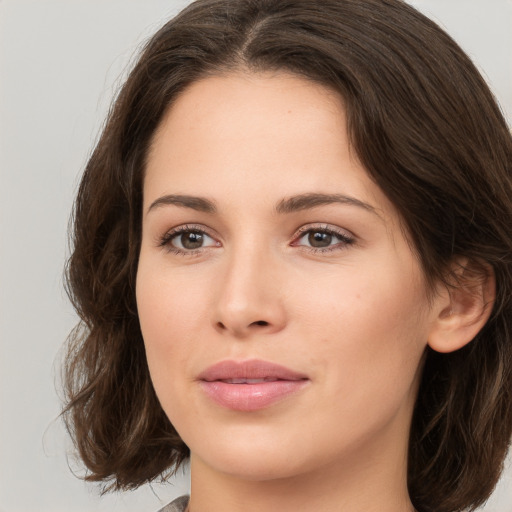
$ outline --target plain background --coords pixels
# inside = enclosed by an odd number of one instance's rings
[[[63,342],[76,319],[63,291],[62,270],[68,253],[66,231],[73,198],[81,171],[97,137],[111,99],[126,73],[140,44],[165,21],[190,2],[182,0],[0,0],[0,378],[0,512],[35,512],[154,511],[176,496],[187,492],[188,477],[181,474],[169,484],[148,486],[135,492],[99,497],[97,488],[74,477],[70,469],[81,474],[58,416],[60,407],[57,394],[60,352]],[[441,23],[472,57],[484,73],[512,125],[512,0],[410,0],[413,4]],[[495,494],[485,508],[485,512],[512,512],[512,461]]]

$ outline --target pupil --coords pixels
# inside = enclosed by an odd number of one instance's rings
[[[326,247],[330,245],[332,241],[332,237],[329,233],[325,233],[316,231],[317,232],[310,232],[308,239],[309,242],[312,247]]]
[[[203,241],[203,235],[198,232],[188,232],[181,235],[181,242],[184,248],[188,249],[192,249],[201,248]]]

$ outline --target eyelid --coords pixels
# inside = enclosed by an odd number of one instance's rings
[[[167,230],[164,234],[157,236],[156,245],[169,251],[181,255],[192,256],[222,245],[218,236],[213,233],[211,229],[201,224],[182,224]],[[341,250],[355,243],[356,237],[349,231],[334,225],[322,223],[314,223],[310,224],[306,224],[297,229],[292,238],[290,245],[294,247],[298,247],[311,252],[324,253],[335,250]],[[215,244],[205,246],[194,249],[188,249],[177,247],[172,244],[173,239],[185,232],[197,232],[205,235],[215,241]],[[309,232],[315,231],[326,233],[338,238],[338,243],[324,247],[315,247],[297,243]]]
[[[167,230],[164,234],[157,236],[156,245],[176,254],[185,255],[194,255],[202,251],[221,246],[217,236],[212,233],[210,229],[203,225],[197,224],[182,224]],[[205,235],[215,241],[215,245],[210,245],[193,249],[183,249],[172,245],[172,240],[179,235],[188,232],[197,232]]]
[[[332,224],[317,222],[305,224],[297,229],[294,237],[295,237],[309,231],[314,230],[329,232],[334,234],[338,234],[347,238],[355,238],[354,234],[348,230]]]
[[[290,245],[303,248],[310,251],[317,252],[326,252],[338,249],[339,250],[344,248],[348,245],[353,245],[356,241],[356,236],[347,230],[333,225],[322,223],[315,223],[313,224],[308,224],[301,227],[294,233],[292,242]],[[297,244],[308,232],[313,232],[315,231],[327,233],[336,237],[341,241],[334,245],[321,248]]]

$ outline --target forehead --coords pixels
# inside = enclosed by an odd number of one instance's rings
[[[167,146],[171,139],[177,143],[200,141],[206,154],[211,142],[216,148],[222,142],[243,144],[246,152],[252,145],[259,144],[267,153],[275,148],[277,140],[282,142],[285,137],[296,140],[307,138],[310,143],[325,136],[325,131],[336,132],[342,136],[345,129],[345,116],[341,97],[335,92],[321,85],[285,72],[265,73],[238,72],[204,78],[191,84],[176,98],[168,110],[154,136],[150,158],[163,138]],[[340,147],[346,140],[339,140]]]
[[[259,198],[273,204],[285,197],[309,192],[342,193],[376,204],[376,209],[391,208],[381,191],[370,178],[349,144],[343,100],[340,95],[324,86],[294,75],[281,73],[238,73],[207,77],[192,84],[180,95],[168,110],[154,136],[148,157],[144,193],[146,205],[159,194],[182,193],[234,200],[234,191],[238,197]]]

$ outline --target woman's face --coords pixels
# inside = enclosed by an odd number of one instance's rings
[[[295,475],[331,465],[397,457],[403,467],[411,414],[417,390],[420,363],[434,319],[420,265],[403,235],[397,212],[363,168],[348,144],[343,103],[335,93],[291,74],[236,74],[206,78],[191,85],[170,109],[156,133],[148,160],[144,186],[143,233],[137,280],[137,302],[152,380],[162,407],[192,453],[192,462],[215,471],[252,479],[269,479]]]

